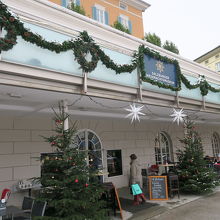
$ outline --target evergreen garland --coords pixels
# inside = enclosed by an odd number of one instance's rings
[[[47,49],[53,52],[59,53],[64,52],[72,49],[76,60],[79,64],[81,69],[85,72],[91,72],[95,70],[99,61],[101,61],[106,68],[114,70],[116,74],[118,74],[126,72],[130,73],[138,67],[139,67],[141,73],[141,77],[142,81],[150,83],[161,88],[169,89],[172,91],[181,91],[181,82],[189,89],[193,89],[200,88],[201,94],[203,96],[207,95],[209,91],[215,93],[220,92],[220,89],[213,88],[204,78],[204,81],[195,84],[191,84],[189,80],[181,73],[180,67],[178,61],[174,59],[171,59],[165,56],[161,56],[158,52],[152,50],[141,45],[136,53],[134,53],[133,58],[131,64],[127,64],[121,65],[115,63],[94,41],[88,34],[86,31],[81,32],[76,40],[67,40],[61,43],[55,42],[50,42],[46,40],[41,36],[35,33],[24,27],[23,23],[19,19],[14,17],[8,10],[6,5],[0,1],[0,28],[4,28],[7,32],[5,36],[0,38],[0,51],[7,51],[13,48],[13,47],[17,42],[17,37],[21,36],[24,40],[42,48]],[[170,85],[150,79],[147,75],[144,69],[144,53],[154,58],[166,63],[170,63],[175,65],[177,76],[177,88]],[[86,55],[91,54],[91,60],[89,61],[86,60]]]
[[[153,85],[157,85],[160,89],[160,87],[174,91],[180,91],[181,89],[181,71],[177,60],[169,59],[169,58],[165,56],[161,56],[158,52],[148,49],[150,48],[145,48],[142,44],[139,48],[139,65],[141,74],[141,78],[144,82],[148,82],[152,84]],[[161,61],[166,63],[170,63],[175,65],[177,77],[177,87],[172,87],[174,86],[169,85],[153,80],[146,76],[147,75],[144,66],[144,56],[145,54],[148,55],[153,58]]]

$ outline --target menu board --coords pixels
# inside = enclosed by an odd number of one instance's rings
[[[149,176],[148,178],[149,184],[149,188],[150,200],[168,200],[168,193],[167,180],[167,176]]]

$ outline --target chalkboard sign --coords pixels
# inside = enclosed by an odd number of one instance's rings
[[[148,177],[149,183],[149,188],[150,200],[168,200],[168,192],[167,181],[167,177],[165,176],[150,176]]]

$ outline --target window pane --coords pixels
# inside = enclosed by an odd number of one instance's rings
[[[164,133],[160,133],[158,138],[155,139],[155,160],[157,164],[160,164],[172,161],[173,159],[172,155],[171,154],[172,151],[171,148],[172,147],[170,142],[168,138]]]
[[[85,150],[86,146],[85,141],[81,141],[83,142],[80,142],[78,146],[79,148],[79,150]]]
[[[97,19],[97,21],[101,22],[99,23],[104,23],[105,19],[104,21],[104,11],[100,9],[97,8],[96,13],[97,17],[96,15]]]
[[[107,153],[107,160],[108,174],[109,172],[108,177],[116,176],[121,175],[122,175],[122,163],[121,150],[108,150]]]
[[[98,140],[97,136],[94,135],[92,139],[91,140],[94,144],[98,144],[96,143],[99,142],[99,138]]]
[[[89,139],[88,144],[88,150],[94,150],[94,145]]]
[[[99,141],[96,145],[95,143],[95,149],[97,150],[101,149],[101,143]]]
[[[92,140],[92,139],[94,135],[92,132],[88,132],[88,139],[91,140]]]
[[[102,166],[102,160],[101,151],[89,151],[88,156],[89,154],[89,164],[95,169],[100,169],[104,168]]]
[[[212,137],[212,144],[213,156],[216,157],[217,157],[220,151],[219,137],[217,133],[214,133]]]

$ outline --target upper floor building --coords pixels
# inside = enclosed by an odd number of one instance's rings
[[[220,72],[220,46],[217,46],[217,47],[210,51],[209,51],[196,59],[194,61],[203,65],[209,68],[214,71]]]
[[[103,24],[108,25],[114,27],[118,23],[122,25],[125,30],[132,35],[139,38],[144,38],[143,19],[142,14],[150,5],[142,0],[85,0],[48,0],[64,7],[71,8],[72,2],[76,6],[80,7],[83,11],[87,17],[89,17]]]

